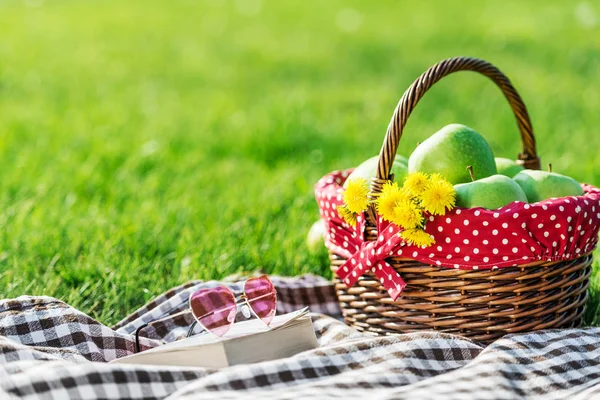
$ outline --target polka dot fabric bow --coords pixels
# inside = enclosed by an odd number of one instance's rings
[[[404,257],[440,267],[463,269],[493,269],[523,265],[542,260],[552,261],[567,260],[579,257],[594,250],[597,244],[600,225],[600,189],[583,184],[584,196],[557,198],[531,204],[515,202],[496,210],[477,208],[465,209],[457,208],[443,216],[429,218],[425,230],[434,237],[436,244],[422,248],[407,244],[397,235],[403,229],[378,218],[378,239],[374,242],[364,242],[365,215],[360,215],[355,227],[349,226],[337,212],[337,207],[343,204],[342,195],[343,191],[342,184],[352,170],[332,172],[321,179],[315,186],[316,199],[327,230],[325,243],[329,250],[348,260],[335,273],[349,287],[355,284],[359,277],[366,272],[374,273],[395,301],[406,284],[396,271],[384,259],[391,256]]]

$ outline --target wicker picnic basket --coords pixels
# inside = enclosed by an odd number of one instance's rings
[[[376,335],[382,335],[431,330],[462,335],[487,344],[505,334],[551,328],[564,328],[578,326],[582,321],[591,271],[592,251],[581,252],[567,260],[540,260],[515,267],[472,270],[427,264],[408,257],[390,257],[385,260],[403,277],[407,285],[396,301],[392,300],[379,280],[373,274],[365,273],[352,288],[347,286],[334,274],[347,259],[330,251],[331,266],[338,297],[346,322],[361,331]],[[513,110],[521,135],[523,150],[518,156],[519,163],[530,169],[540,169],[540,161],[536,153],[536,145],[529,116],[523,101],[506,76],[488,62],[470,57],[458,57],[442,61],[427,70],[405,92],[393,114],[380,154],[377,176],[371,184],[371,195],[381,193],[382,185],[391,178],[389,174],[405,124],[416,105],[431,86],[444,77],[458,71],[475,71],[491,79],[501,90]],[[378,236],[375,210],[372,206],[366,214],[365,241],[376,241]]]

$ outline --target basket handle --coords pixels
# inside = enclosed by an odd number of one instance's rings
[[[373,180],[372,193],[381,193],[382,186],[390,177],[390,172],[404,127],[411,113],[424,94],[437,82],[444,77],[458,71],[475,71],[491,79],[502,91],[509,103],[516,118],[521,135],[523,150],[518,156],[518,163],[529,169],[540,169],[540,160],[536,152],[536,144],[529,116],[526,107],[521,98],[507,77],[494,66],[483,60],[470,57],[456,57],[444,60],[432,66],[419,77],[413,83],[404,93],[395,110],[387,131],[383,145],[380,151],[377,178]]]

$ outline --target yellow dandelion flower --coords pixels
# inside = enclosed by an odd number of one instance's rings
[[[410,196],[406,192],[400,189],[396,183],[390,184],[386,183],[383,187],[381,195],[376,199],[377,211],[382,218],[388,221],[392,221],[395,217],[394,208],[404,201],[410,201]]]
[[[377,211],[380,216],[384,219],[391,222],[394,218],[394,209],[403,199],[402,193],[398,190],[397,192],[392,192],[385,195],[380,196],[377,200]]]
[[[420,247],[428,247],[436,243],[435,242],[434,238],[428,233],[421,229],[406,229],[399,234],[407,243]]]
[[[393,193],[400,190],[400,189],[397,182],[393,182],[389,181],[382,186],[382,190],[380,196],[385,196],[391,193]]]
[[[430,182],[426,173],[420,172],[409,173],[404,182],[403,188],[409,193],[413,196],[417,197],[429,186]]]
[[[357,214],[351,211],[345,206],[339,206],[337,209],[338,213],[346,222],[347,223],[352,226],[356,226],[357,220]]]
[[[438,174],[434,174],[428,187],[420,195],[421,204],[427,211],[433,215],[443,215],[454,208],[456,200],[456,192],[453,185]]]
[[[438,173],[434,173],[430,175],[430,182],[442,181],[446,181],[446,179],[440,174]]]
[[[349,182],[344,192],[343,199],[346,206],[351,212],[358,214],[364,211],[368,208],[369,202],[368,195],[369,191],[369,187],[367,181],[361,178],[359,178]]]
[[[391,219],[391,222],[405,229],[412,229],[421,226],[423,222],[423,218],[422,211],[417,204],[412,201],[404,200],[394,207],[394,212],[393,219]]]

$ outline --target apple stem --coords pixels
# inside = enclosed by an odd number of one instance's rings
[[[552,165],[550,162],[548,165],[548,172],[552,172]]]
[[[476,180],[473,169],[473,166],[468,166],[467,169],[469,172],[470,176],[473,182],[474,181]]]

